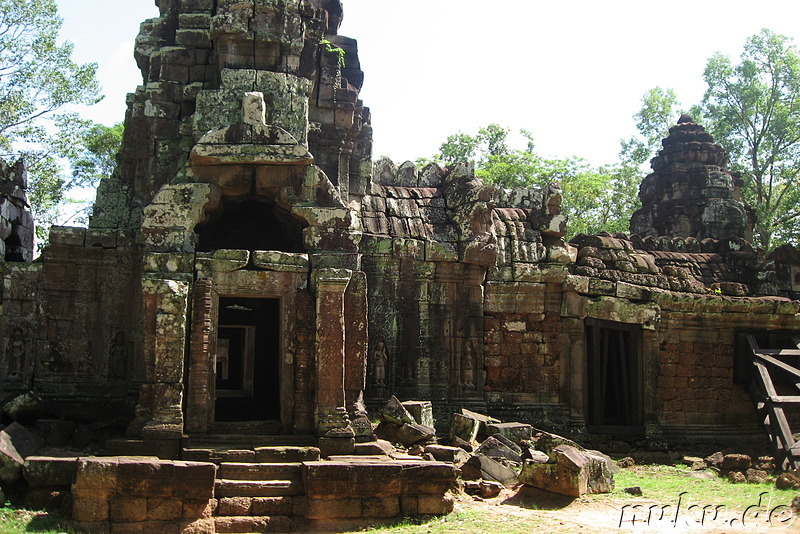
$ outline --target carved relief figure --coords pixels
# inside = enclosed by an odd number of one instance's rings
[[[26,348],[25,347],[25,336],[23,330],[19,327],[15,327],[12,331],[6,351],[6,358],[9,375],[16,375],[22,373],[24,369]]]
[[[381,340],[376,343],[372,356],[373,364],[373,374],[374,384],[380,386],[386,386],[386,372],[388,364],[388,359],[387,350],[384,342]]]
[[[462,360],[462,374],[461,385],[466,390],[474,390],[476,381],[476,352],[474,344],[474,341],[468,341],[465,346],[465,349]]]
[[[115,335],[109,351],[109,374],[112,379],[118,381],[124,381],[127,377],[127,373],[129,353],[125,333],[119,330]]]
[[[243,123],[250,125],[266,125],[266,106],[263,93],[259,92],[248,92],[244,94],[243,103]]]

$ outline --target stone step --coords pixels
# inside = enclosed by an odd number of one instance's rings
[[[197,461],[217,463],[233,462],[242,463],[291,463],[307,461],[318,461],[320,457],[320,451],[317,447],[297,446],[273,446],[249,448],[233,447],[217,444],[210,444],[203,446],[183,447],[181,458],[187,461]]]
[[[229,516],[227,517],[215,517],[214,520],[216,533],[223,534],[243,534],[280,533],[292,531],[292,521],[290,517],[286,516]]]
[[[315,444],[315,440],[314,436],[308,435],[290,435],[256,434],[236,433],[227,433],[190,434],[183,444],[186,447],[191,447],[195,448],[213,446],[232,448],[236,446],[239,448],[250,448],[268,446],[311,446]]]
[[[294,479],[284,480],[245,480],[217,479],[215,483],[215,496],[217,499],[227,497],[259,497],[292,496],[302,495],[305,493],[303,481]]]
[[[240,480],[302,480],[301,463],[253,463],[231,462],[224,462],[220,464],[217,474],[217,479]]]

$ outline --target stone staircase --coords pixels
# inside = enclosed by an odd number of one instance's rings
[[[231,434],[191,437],[182,450],[182,460],[212,462],[218,465],[215,486],[215,497],[217,505],[214,511],[215,532],[222,534],[244,534],[274,532],[289,532],[302,528],[299,523],[304,521],[305,493],[302,472],[302,462],[319,460],[319,449],[309,445],[314,442],[312,436],[267,436]]]

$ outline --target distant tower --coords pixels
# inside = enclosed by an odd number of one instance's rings
[[[708,238],[720,240],[734,238],[752,239],[753,213],[742,200],[741,181],[738,175],[725,168],[726,152],[701,125],[695,123],[691,116],[684,114],[662,142],[663,148],[651,163],[654,172],[643,180],[638,193],[643,207],[633,214],[631,220],[631,232],[643,236],[694,237],[700,240]]]

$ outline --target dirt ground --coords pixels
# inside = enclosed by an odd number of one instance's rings
[[[456,511],[480,511],[484,517],[491,517],[498,527],[494,534],[502,534],[504,524],[518,528],[520,524],[529,523],[531,527],[529,532],[543,532],[564,534],[585,532],[595,534],[616,533],[710,533],[719,534],[723,533],[774,534],[784,532],[796,534],[800,533],[800,514],[794,514],[786,507],[772,511],[763,509],[719,510],[715,518],[712,510],[706,510],[704,519],[702,510],[697,508],[678,511],[673,506],[661,512],[664,504],[639,498],[629,500],[586,497],[576,499],[556,495],[529,487],[521,486],[511,490],[504,490],[499,497],[483,500],[461,494],[456,503]]]

